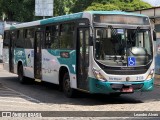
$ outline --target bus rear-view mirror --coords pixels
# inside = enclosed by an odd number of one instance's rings
[[[153,39],[155,42],[157,38],[156,35],[156,31],[153,31]]]

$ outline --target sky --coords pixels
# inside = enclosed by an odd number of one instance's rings
[[[146,2],[147,2],[153,6],[160,6],[160,0],[142,0]]]

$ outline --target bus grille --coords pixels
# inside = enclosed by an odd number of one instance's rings
[[[111,74],[120,75],[132,75],[139,74],[143,74],[147,72],[147,69],[135,70],[115,70],[103,69],[107,74]]]
[[[126,85],[122,84],[111,84],[112,89],[115,90],[120,90]],[[131,87],[135,90],[138,90],[142,88],[144,84],[143,83],[139,84],[133,84],[129,86]]]

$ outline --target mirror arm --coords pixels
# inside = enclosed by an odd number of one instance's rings
[[[157,31],[153,30],[153,40],[156,41],[157,37],[156,36],[156,32]]]

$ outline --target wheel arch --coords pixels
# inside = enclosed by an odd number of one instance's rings
[[[20,65],[23,65],[22,61],[18,61],[17,68],[17,72],[18,74],[18,69]]]
[[[70,73],[69,68],[66,66],[61,66],[59,69],[59,84],[61,88],[63,84],[63,78],[65,73],[68,72],[69,75]]]

